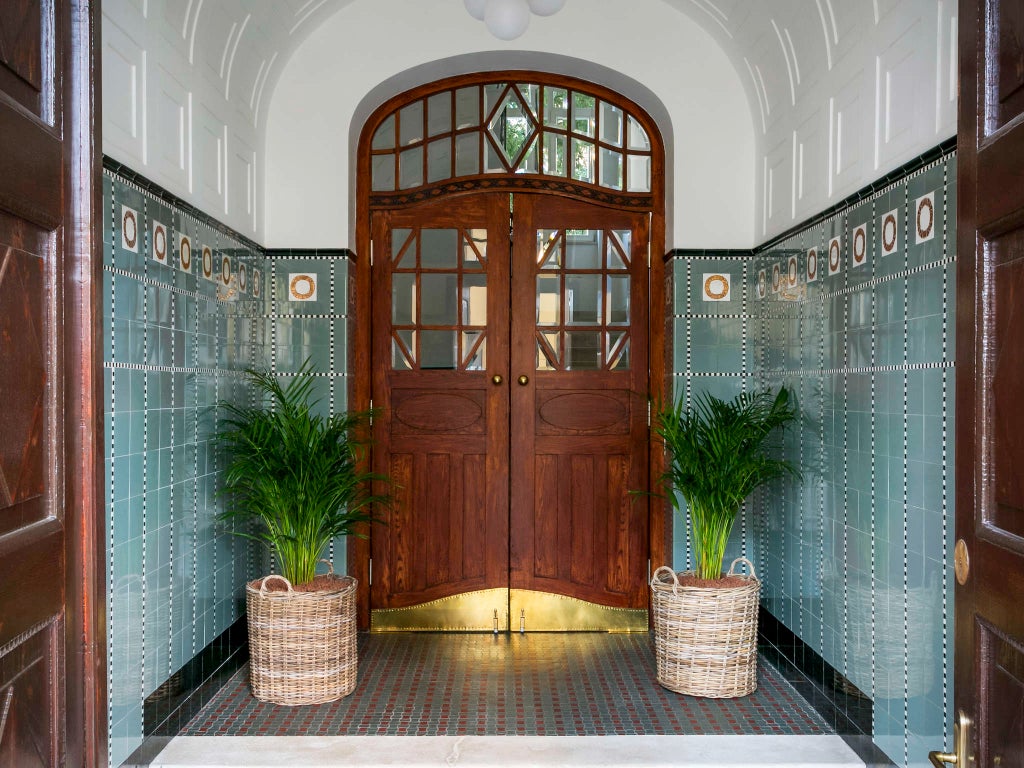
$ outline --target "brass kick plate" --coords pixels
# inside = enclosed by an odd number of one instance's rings
[[[648,611],[644,609],[629,609],[604,606],[566,596],[529,590],[496,588],[460,594],[405,608],[371,610],[371,632],[403,631],[506,632],[510,630],[537,631],[577,631],[644,632],[648,631]]]

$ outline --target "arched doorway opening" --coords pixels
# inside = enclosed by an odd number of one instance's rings
[[[366,540],[350,541],[349,571],[371,583],[360,607],[361,624],[376,629],[527,630],[646,629],[649,561],[666,557],[664,506],[628,492],[647,487],[660,462],[648,439],[649,397],[659,397],[664,385],[664,152],[656,125],[630,100],[592,83],[535,72],[512,71],[462,76],[428,84],[392,98],[371,115],[361,134],[358,157],[358,254],[354,280],[353,407],[381,407],[374,425],[374,468],[396,479],[396,499]]]

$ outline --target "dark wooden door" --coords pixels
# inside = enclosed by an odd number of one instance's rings
[[[383,409],[375,425],[375,467],[395,480],[396,500],[372,534],[371,622],[374,629],[646,629],[647,505],[629,496],[629,490],[647,486],[647,217],[548,196],[518,195],[495,193],[462,197],[373,215],[373,404]]]
[[[648,550],[647,503],[628,492],[647,487],[648,297],[648,216],[551,196],[517,195],[515,199],[512,293],[511,543],[510,611],[514,627],[518,620],[528,629],[646,629]]]
[[[376,212],[373,217],[373,405],[382,410],[374,425],[376,470],[393,478],[394,503],[383,511],[386,524],[372,529],[372,626],[376,629],[490,629],[507,627],[508,539],[508,389],[509,194],[492,193],[435,202],[403,211]]]
[[[955,697],[963,721],[972,720],[974,727],[966,739],[964,759],[981,768],[1024,764],[1024,421],[1024,119],[1024,5],[1018,0],[965,0],[960,3],[960,101],[958,145],[958,192],[956,502],[956,596]]]
[[[98,330],[94,220],[97,199],[93,99],[94,53],[92,8],[84,1],[3,0],[0,4],[0,399],[0,767],[105,765],[100,620],[102,616],[102,537],[97,535],[99,414],[96,407]]]

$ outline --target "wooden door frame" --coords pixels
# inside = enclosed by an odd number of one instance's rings
[[[540,82],[570,89],[578,89],[626,108],[644,128],[651,142],[651,188],[646,205],[636,206],[635,198],[594,184],[570,182],[539,174],[493,174],[459,178],[453,186],[451,178],[442,183],[417,187],[391,204],[397,208],[446,195],[474,194],[483,190],[494,191],[545,193],[651,214],[649,254],[649,293],[650,305],[648,334],[650,398],[657,403],[671,390],[670,373],[665,367],[668,357],[666,323],[671,317],[666,288],[665,245],[665,151],[659,127],[645,110],[626,96],[589,81],[547,72],[527,70],[507,70],[458,75],[422,85],[390,98],[370,115],[361,131],[357,152],[356,198],[356,252],[353,258],[354,279],[350,282],[348,314],[351,320],[349,407],[357,411],[369,408],[372,394],[371,221],[371,178],[370,151],[373,134],[381,122],[400,107],[437,91],[492,82]],[[671,511],[664,501],[650,498],[648,531],[650,568],[671,561]],[[347,542],[347,571],[368,586],[370,582],[370,539],[351,536]],[[358,622],[361,629],[370,627],[369,588],[357,592]],[[658,476],[664,468],[664,453],[650,440],[648,463],[650,479]]]

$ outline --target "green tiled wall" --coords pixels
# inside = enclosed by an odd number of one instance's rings
[[[108,572],[108,657],[110,764],[119,765],[143,740],[143,701],[243,613],[243,583],[261,570],[261,554],[246,540],[231,535],[214,519],[220,509],[218,460],[208,441],[217,427],[216,403],[221,399],[246,402],[253,394],[239,373],[244,367],[266,364],[265,298],[253,296],[255,270],[264,270],[260,285],[266,281],[262,253],[109,170],[103,177],[104,230],[103,289],[104,358]],[[245,264],[248,279],[245,293],[203,278],[199,269],[204,244],[216,257],[229,256],[237,287],[239,265]],[[195,254],[188,272],[177,267],[179,234],[191,236]],[[167,264],[154,260],[154,220],[166,225]],[[124,205],[134,213],[135,251],[123,246]]]

